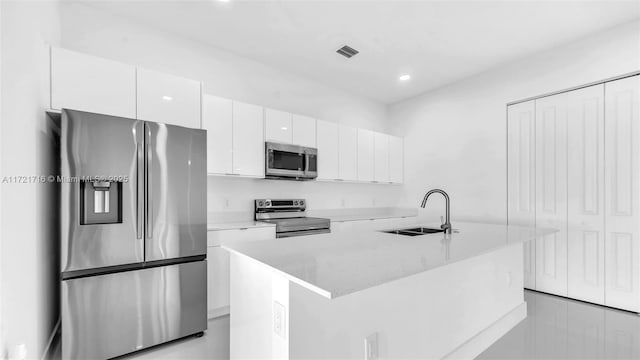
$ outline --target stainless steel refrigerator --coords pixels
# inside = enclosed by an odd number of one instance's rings
[[[207,326],[206,291],[206,132],[202,130],[63,109],[60,120],[61,186],[61,245],[60,254],[61,276],[61,346],[63,359],[108,359],[192,334],[201,335]]]

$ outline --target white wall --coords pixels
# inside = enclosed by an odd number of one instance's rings
[[[16,344],[26,344],[28,358],[40,358],[56,322],[58,305],[57,225],[56,188],[55,184],[18,183],[8,184],[2,183],[1,195],[2,226],[0,230],[2,241],[2,278],[0,292],[2,299],[2,347],[9,352],[0,354],[0,358],[14,356]],[[56,3],[47,2],[4,2],[0,3],[1,13],[1,99],[0,104],[2,128],[0,145],[1,149],[1,167],[4,176],[27,176],[53,173],[56,155],[45,111],[49,104],[48,83],[48,43],[57,44],[59,35],[59,16]]]
[[[390,106],[389,110],[390,124],[394,133],[405,136],[405,183],[403,203],[416,204],[428,189],[438,187],[445,189],[451,195],[453,224],[458,219],[472,219],[502,223],[506,222],[506,103],[607,78],[640,70],[640,22],[628,23],[569,44],[508,64],[448,86]],[[434,216],[442,214],[442,200],[429,202],[425,215]]]
[[[64,4],[62,8],[62,47],[203,81],[205,93],[294,112],[325,120],[384,132],[388,132],[387,109],[385,105],[263,64],[207,45],[176,36],[158,29],[142,26],[131,21],[82,4]],[[209,212],[224,211],[252,211],[251,199],[266,197],[314,197],[309,203],[311,208],[341,207],[343,198],[345,207],[360,207],[381,206],[393,203],[400,193],[400,188],[396,186],[325,184],[307,183],[303,184],[288,182],[210,177],[208,181],[209,189]]]

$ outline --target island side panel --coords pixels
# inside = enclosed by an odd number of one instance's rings
[[[378,358],[383,359],[406,358],[442,358],[454,352],[468,354],[473,351],[477,354],[489,346],[491,342],[516,324],[526,316],[523,288],[523,273],[522,244],[515,244],[506,248],[338,298],[327,299],[296,284],[290,284],[289,353],[291,359],[324,359],[329,358],[364,359],[364,339],[373,334],[377,334]],[[470,344],[472,349],[461,349]]]
[[[230,258],[230,359],[273,359],[273,327],[272,318],[273,302],[272,298],[273,292],[272,275],[266,266],[246,257],[231,253]]]

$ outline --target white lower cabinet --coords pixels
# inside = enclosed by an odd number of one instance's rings
[[[208,231],[207,236],[207,300],[208,318],[212,318],[228,314],[230,310],[229,289],[229,253],[221,245],[247,241],[254,241],[275,239],[275,226],[238,229]]]

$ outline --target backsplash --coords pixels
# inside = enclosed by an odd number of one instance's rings
[[[401,206],[398,202],[402,189],[401,185],[355,183],[312,181],[296,181],[274,180],[232,177],[208,176],[207,185],[208,222],[221,222],[237,220],[248,220],[253,218],[253,200],[257,198],[307,198],[308,210],[370,208]]]

